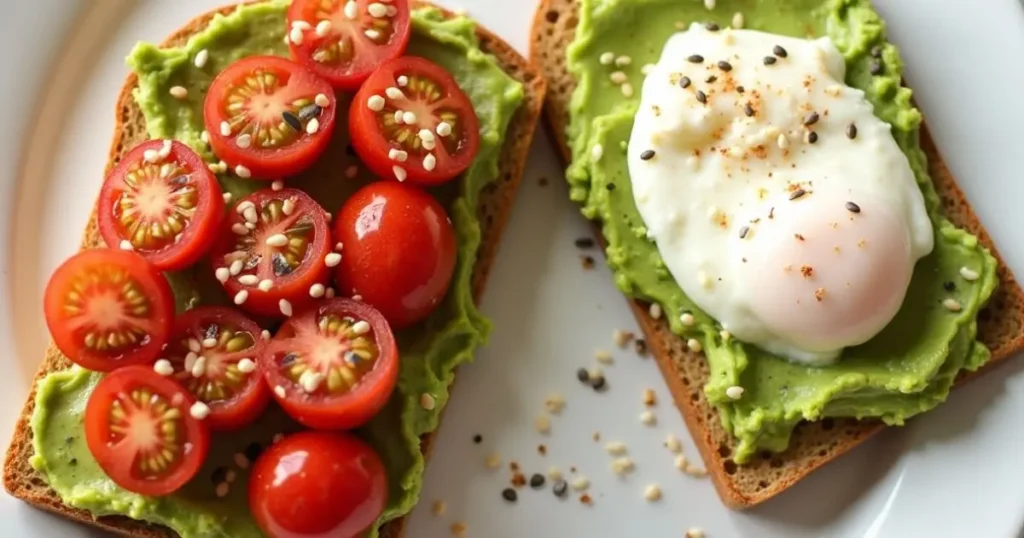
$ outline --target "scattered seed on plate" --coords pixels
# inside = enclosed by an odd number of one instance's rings
[[[567,495],[568,491],[568,483],[564,479],[558,478],[560,479],[554,480],[552,491],[556,497],[563,498]]]
[[[657,484],[651,484],[646,486],[644,490],[644,499],[650,502],[655,502],[661,500],[662,496],[662,490]]]
[[[601,349],[597,349],[594,354],[594,357],[599,363],[607,365],[613,363],[613,357],[609,351]]]
[[[635,470],[635,463],[631,458],[625,457],[614,459],[611,464],[612,473],[618,476],[622,476],[630,473]]]
[[[535,427],[538,432],[542,434],[546,434],[550,433],[551,426],[550,424],[550,420],[546,415],[542,415],[537,417],[535,421]]]
[[[652,426],[656,424],[656,417],[653,412],[649,410],[646,410],[641,413],[640,418],[641,423],[645,425]]]
[[[687,530],[684,538],[705,538],[705,534],[703,530],[696,527],[694,527]]]
[[[573,489],[580,492],[585,491],[589,488],[590,484],[590,480],[583,476],[578,476],[573,480],[572,485]]]
[[[545,407],[548,413],[557,415],[564,409],[565,401],[561,395],[556,393],[549,396],[545,401]]]
[[[643,400],[642,398],[643,404],[649,407],[655,406],[657,402],[655,390],[648,388],[643,391]]]
[[[640,356],[647,356],[648,348],[645,340],[637,338],[639,339],[634,340],[634,351]]]
[[[617,441],[613,441],[606,444],[605,449],[608,454],[615,456],[620,456],[626,454],[627,448],[625,444]]]
[[[595,375],[591,375],[590,380],[590,384],[592,388],[596,391],[600,391],[604,390],[607,386],[607,380],[601,372]]]
[[[447,507],[446,502],[438,500],[433,502],[432,509],[433,515],[440,517],[446,513]]]
[[[496,453],[492,453],[487,456],[485,460],[485,464],[486,468],[493,470],[500,468],[502,464],[502,460],[500,456]]]
[[[563,474],[557,467],[553,466],[547,471],[547,476],[551,481],[555,482],[559,481],[563,479]]]
[[[583,383],[587,383],[589,384],[591,380],[589,371],[585,368],[579,368],[577,371],[576,376],[579,381]]]
[[[539,473],[535,473],[530,477],[529,484],[531,488],[536,489],[540,489],[545,485],[546,481],[544,475]]]
[[[682,450],[682,444],[679,438],[672,434],[668,434],[664,443],[664,446],[671,452],[675,454],[679,454]]]
[[[517,502],[517,492],[512,488],[505,488],[502,492],[502,496],[506,501],[511,502]]]

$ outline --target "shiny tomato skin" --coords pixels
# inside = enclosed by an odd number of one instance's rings
[[[337,100],[331,86],[309,68],[287,59],[274,56],[248,56],[237,61],[221,72],[211,84],[204,102],[204,121],[213,152],[227,164],[232,173],[241,177],[249,176],[253,179],[272,180],[297,174],[312,165],[327,147],[334,129]],[[263,75],[270,74],[278,82],[256,101],[249,97],[244,101],[249,108],[234,113],[229,110],[230,96],[257,74]],[[326,97],[329,105],[321,108],[319,114],[300,122],[300,131],[286,125],[283,113],[256,116],[257,112],[268,109],[285,108],[297,118],[301,109],[292,105],[301,99],[313,104],[318,94]],[[239,134],[251,133],[255,122],[267,129],[273,128],[289,137],[288,144],[271,147],[260,147],[256,137],[251,136],[248,145],[239,142]],[[221,124],[226,121],[230,123],[235,114],[245,118],[245,133],[236,125],[228,136],[221,133]],[[314,119],[319,127],[311,134],[306,129]],[[239,165],[246,170],[240,173]]]
[[[279,405],[295,420],[306,427],[321,430],[342,430],[356,428],[366,423],[386,405],[397,384],[399,368],[398,348],[391,330],[385,318],[371,306],[351,299],[338,297],[318,301],[287,320],[277,331],[261,357],[265,379]],[[337,349],[338,344],[349,344],[352,340],[336,334],[324,334],[320,327],[320,321],[328,316],[365,321],[370,329],[363,336],[372,341],[375,352],[373,365],[360,376],[356,385],[335,393],[331,392],[328,383],[319,384],[312,394],[301,385],[301,379],[291,379],[286,374],[290,365],[284,365],[290,354],[300,359],[318,354],[323,350]],[[332,367],[342,367],[342,358],[336,353],[326,358],[311,362],[318,364],[331,361]]]
[[[45,290],[44,309],[46,322],[56,347],[72,361],[87,369],[104,372],[136,364],[151,364],[157,358],[169,335],[174,319],[174,299],[171,289],[163,275],[147,260],[134,252],[110,249],[91,249],[79,252],[64,262],[52,275]],[[108,342],[113,331],[98,332],[97,317],[105,318],[100,323],[108,330],[112,324],[119,334],[130,328],[139,330],[137,341],[112,347],[88,346],[89,334],[103,334]],[[141,314],[131,315],[132,300],[138,301],[134,308],[144,308]],[[125,289],[125,282],[132,282],[131,296]],[[69,304],[78,311],[69,310]]]
[[[163,496],[175,492],[195,476],[205,461],[209,448],[209,430],[203,422],[192,417],[189,411],[195,399],[176,382],[155,373],[150,366],[127,366],[108,374],[102,378],[93,390],[86,405],[84,424],[87,446],[102,470],[116,483],[124,489],[147,496]],[[151,403],[155,401],[177,411],[177,436],[173,442],[162,441],[159,447],[173,447],[174,458],[168,472],[155,473],[137,468],[134,464],[138,460],[140,447],[133,443],[133,436],[115,433],[110,427],[112,406],[116,400],[122,403],[127,424],[136,414],[147,413],[147,422],[158,415],[149,412],[153,407],[137,405],[138,400],[129,400],[129,395],[136,390],[144,390],[152,396],[145,401]],[[144,428],[146,435],[160,437],[160,428]],[[140,428],[121,427],[132,430],[133,435],[138,433]]]
[[[472,103],[452,75],[440,66],[420,57],[403,56],[383,64],[369,77],[356,94],[349,109],[349,132],[353,149],[368,168],[378,176],[423,186],[437,185],[453,179],[469,167],[479,151],[479,121]],[[374,110],[369,103],[382,99],[383,104],[381,110]],[[406,123],[406,113],[414,111],[415,123]],[[395,100],[387,95],[397,89],[404,94]],[[427,150],[424,134],[433,140],[432,149]],[[395,85],[401,77],[409,80],[406,86]],[[413,88],[430,88],[429,96]],[[405,158],[395,158],[397,150],[406,152]],[[442,120],[442,114],[452,114],[451,122]],[[396,121],[396,113],[402,113],[402,124]],[[445,123],[449,130],[440,130],[441,123]],[[400,130],[406,135],[401,143]]]
[[[382,513],[387,501],[387,478],[384,464],[373,448],[352,434],[308,431],[293,434],[268,447],[255,462],[249,482],[249,507],[260,528],[271,538],[355,538],[362,535]]]
[[[354,0],[356,19],[350,19],[343,13],[350,0],[331,0],[331,6],[325,9],[323,0],[293,0],[287,16],[287,27],[290,35],[298,20],[309,24],[309,29],[299,30],[302,36],[301,45],[289,38],[289,47],[292,58],[315,71],[337,89],[344,91],[355,91],[381,63],[401,56],[405,50],[411,34],[410,11],[407,0],[393,0],[383,3],[376,0]],[[352,61],[339,65],[332,65],[314,59],[318,50],[337,42],[338,37],[344,33],[353,41],[355,54]],[[369,13],[371,4],[382,4],[384,8],[395,13],[382,17],[375,17]],[[330,20],[332,24],[326,34],[322,35],[316,28],[323,20]],[[371,39],[367,34],[367,29],[378,33],[376,39]],[[321,19],[319,13],[332,13],[328,19]],[[385,32],[381,33],[381,23],[385,23]]]
[[[346,296],[358,296],[383,314],[393,329],[402,329],[423,320],[440,304],[450,286],[457,258],[457,244],[452,224],[442,205],[428,193],[411,186],[394,182],[379,181],[365,186],[350,197],[338,213],[334,226],[334,239],[342,244],[344,256],[335,273],[339,291]]]
[[[99,231],[109,247],[116,249],[126,246],[142,255],[160,270],[179,270],[192,265],[205,255],[224,215],[224,203],[222,190],[216,178],[193,150],[178,141],[166,140],[150,140],[141,143],[130,150],[106,177],[100,193],[97,214]],[[157,221],[144,213],[144,209],[165,200],[169,204],[178,203],[174,221],[183,227],[177,234],[157,237],[148,232],[154,223],[167,225],[167,216]],[[143,244],[134,244],[133,235],[120,219],[128,210],[133,212],[145,238]],[[143,178],[130,183],[125,179],[130,172]],[[166,174],[160,173],[167,165],[174,167]],[[146,157],[155,155],[159,160],[147,161]],[[135,202],[126,209],[125,201]]]

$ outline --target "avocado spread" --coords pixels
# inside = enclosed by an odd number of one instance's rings
[[[567,66],[578,83],[571,102],[568,132],[573,158],[567,174],[572,199],[582,204],[585,217],[600,221],[608,242],[607,257],[618,287],[629,296],[661,305],[675,333],[700,340],[708,361],[710,378],[703,390],[736,440],[733,456],[738,463],[747,462],[758,450],[785,451],[794,428],[800,421],[836,417],[875,418],[895,425],[944,401],[958,372],[975,370],[989,359],[989,350],[976,339],[976,316],[997,285],[995,260],[973,235],[956,228],[942,215],[940,199],[928,175],[926,158],[919,145],[920,112],[911,105],[911,90],[901,86],[902,65],[897,49],[886,40],[883,22],[867,0],[718,0],[715,10],[708,10],[700,0],[580,0],[580,16],[575,38],[567,53]],[[714,22],[725,29],[738,11],[743,14],[745,28],[798,37],[830,36],[847,63],[846,84],[864,91],[878,117],[891,125],[892,134],[913,169],[935,231],[935,250],[917,263],[906,298],[897,316],[882,332],[863,345],[845,349],[836,365],[817,368],[793,363],[733,339],[723,339],[716,321],[699,310],[684,294],[666,268],[635,207],[625,152],[640,98],[622,90],[609,75],[622,70],[638,89],[643,65],[656,63],[669,36],[696,22]],[[608,65],[608,53],[632,58],[628,65]],[[969,281],[958,276],[964,266],[978,269],[979,278]],[[744,388],[741,399],[730,399],[725,391],[734,385]],[[945,299],[955,298],[963,307],[955,313],[942,305]],[[679,316],[691,312],[697,323],[684,326]],[[590,148],[603,146],[603,156],[595,159]]]
[[[382,524],[407,514],[418,500],[424,466],[419,437],[435,430],[457,365],[471,360],[475,349],[485,341],[491,327],[474,306],[470,283],[482,232],[476,210],[481,189],[498,175],[498,159],[509,122],[524,98],[523,87],[501,69],[496,60],[479,49],[473,21],[461,16],[446,20],[437,8],[419,8],[412,11],[413,33],[408,50],[448,69],[471,100],[480,120],[481,138],[478,156],[462,177],[434,193],[446,203],[460,246],[455,274],[445,301],[425,322],[397,334],[402,362],[398,387],[389,405],[359,432],[380,453],[389,475],[389,502],[383,514],[367,534],[376,537]],[[278,433],[287,433],[301,429],[274,406],[256,423],[230,435],[213,434],[209,457],[200,473],[178,493],[162,498],[145,497],[120,489],[102,472],[88,450],[83,434],[83,415],[86,402],[100,375],[77,367],[50,374],[39,383],[32,423],[35,453],[31,462],[68,505],[90,511],[94,516],[121,515],[169,527],[184,537],[261,537],[247,505],[247,466]],[[243,5],[227,16],[216,16],[205,30],[193,36],[184,46],[165,49],[141,42],[127,59],[139,79],[134,98],[143,111],[149,137],[182,140],[210,161],[215,158],[201,139],[204,92],[215,75],[239,58],[255,54],[288,55],[284,41],[287,0],[273,1]],[[227,302],[208,265],[169,275],[181,311],[197,304]],[[360,167],[361,177],[341,183],[323,181],[319,163],[288,182],[312,195],[328,210],[338,209],[349,194],[372,178]],[[221,175],[221,185],[236,200],[268,184]],[[328,152],[346,153],[347,129],[339,124]],[[185,101],[170,97],[168,88],[180,84],[189,90]],[[210,56],[204,68],[196,68],[191,58],[205,48]],[[419,404],[422,393],[432,394],[437,404],[428,411]],[[215,485],[230,481],[230,492],[222,498],[216,494]],[[359,164],[349,153],[343,166]]]

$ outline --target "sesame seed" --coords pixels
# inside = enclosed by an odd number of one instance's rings
[[[365,334],[369,332],[371,327],[370,327],[369,323],[364,320],[360,320],[352,325],[352,330],[356,335],[360,335]]]
[[[201,49],[196,55],[194,59],[194,63],[195,67],[202,69],[206,64],[208,60],[209,54],[207,49]]]
[[[237,176],[241,178],[246,179],[251,177],[251,172],[248,168],[243,165],[239,164],[234,169]]]
[[[225,283],[230,277],[230,271],[225,267],[218,267],[215,272],[215,276],[220,283]]]
[[[284,181],[282,180],[276,180],[271,183],[271,189],[274,191],[279,191],[283,189],[284,187]],[[287,199],[286,202],[288,201]]]
[[[290,42],[298,45],[302,45],[304,38],[303,32],[301,28],[297,27],[292,27],[288,35]]]
[[[722,60],[724,61],[721,61],[717,62],[717,67],[721,70],[727,72],[731,71],[732,70],[732,66],[729,62]]]
[[[249,293],[247,290],[240,290],[234,297],[234,304],[241,305],[245,303],[248,297]]]
[[[286,299],[282,299],[277,302],[277,307],[281,309],[281,314],[288,316],[292,316],[292,303]]]
[[[209,133],[208,131],[204,129],[200,134],[200,139],[203,143],[208,144],[209,144]]]
[[[316,118],[312,118],[306,125],[306,130],[305,128],[307,134],[312,135],[317,133],[319,129],[319,120]]]
[[[815,131],[811,131],[807,133],[806,141],[810,144],[815,144],[818,140],[818,135]]]
[[[690,351],[695,352],[699,352],[702,350],[702,346],[699,340],[692,338],[687,341],[687,346]]]
[[[244,285],[250,286],[258,284],[259,280],[258,276],[251,274],[248,274],[240,276],[239,275],[238,282]],[[216,345],[216,340],[214,340],[213,345]]]
[[[664,445],[671,453],[677,454],[681,453],[682,449],[682,444],[679,438],[672,434],[668,434],[664,443]]]
[[[181,100],[186,99],[188,95],[188,90],[184,87],[179,85],[177,86],[172,86],[169,90],[170,95],[175,98]]]
[[[680,320],[684,326],[693,326],[695,322],[695,317],[690,313],[688,312],[681,315]]]
[[[942,303],[944,307],[948,310],[952,312],[958,312],[962,310],[962,306],[960,302],[955,299],[951,298],[947,298]]]
[[[687,530],[684,538],[705,538],[705,533],[699,528],[694,527]]]
[[[726,389],[726,395],[731,399],[736,400],[741,398],[744,392],[744,388],[739,386],[731,386]]]
[[[452,131],[452,127],[449,123],[442,121],[437,125],[436,130],[437,134],[442,137],[450,135]]]
[[[258,222],[258,218],[255,207],[254,205],[249,205],[242,211],[242,215],[246,222],[249,223],[254,224]]]
[[[687,457],[683,454],[678,454],[674,460],[674,466],[681,471],[685,471],[688,466]]]
[[[780,149],[787,149],[789,145],[789,141],[787,136],[783,133],[784,134],[779,134],[777,140],[777,144]]]
[[[431,171],[435,169],[436,163],[436,157],[432,153],[428,153],[423,160],[423,166],[426,171]]]
[[[586,490],[590,487],[590,483],[589,479],[583,476],[578,476],[573,480],[572,484],[572,488],[577,491],[581,492]]]
[[[372,29],[368,29],[364,31],[364,33],[368,39],[374,40],[378,39],[380,37],[380,33],[378,30]]]
[[[396,78],[396,81],[399,87],[404,87],[408,85],[408,77],[404,75],[400,75],[400,76]]]
[[[764,65],[768,66],[773,65],[777,62],[777,58],[774,56],[764,56],[763,61]]]
[[[599,62],[603,65],[610,65],[614,62],[615,58],[614,53],[610,52],[603,52],[599,57]]]
[[[625,82],[628,78],[624,72],[620,71],[614,71],[608,76],[613,84],[621,84]]]
[[[707,100],[706,95],[703,91],[699,90],[696,93],[696,100],[702,104],[706,104]]]
[[[327,267],[333,267],[337,266],[340,262],[342,258],[341,254],[336,252],[332,252],[325,255],[324,262]]]
[[[236,145],[240,148],[246,148],[250,147],[251,143],[251,135],[246,133],[239,135],[236,139]]]
[[[789,195],[789,200],[793,201],[801,198],[808,193],[802,188],[798,188]]]
[[[634,96],[634,90],[633,86],[629,83],[625,83],[621,85],[620,90],[623,96],[628,98]]]
[[[306,370],[300,377],[299,382],[300,386],[308,395],[316,392],[324,380],[324,375],[319,372],[314,372],[310,370]]]
[[[613,363],[613,357],[608,351],[599,349],[595,351],[594,356],[595,360],[602,364],[608,365]]]
[[[598,143],[593,146],[591,150],[591,154],[593,162],[599,161],[603,154],[603,146]]]
[[[420,397],[420,401],[419,402],[421,407],[426,410],[433,410],[436,405],[436,400],[431,394],[427,393],[423,393]]]
[[[269,330],[262,330],[261,333],[261,338],[264,340],[268,340],[271,338],[271,334]]]
[[[237,364],[238,370],[243,373],[250,373],[256,370],[256,364],[252,359],[248,358],[242,358]]]
[[[200,401],[196,401],[190,408],[190,415],[194,418],[198,420],[202,420],[209,416],[210,412],[210,408],[204,403]]]
[[[714,22],[708,22],[704,24],[704,27],[707,31],[714,32],[718,31],[720,28],[718,24]]]
[[[396,165],[397,166],[393,166],[393,172],[396,178],[400,182],[404,182],[407,177],[407,173],[405,169],[401,167]]]
[[[316,35],[320,37],[324,37],[328,35],[332,28],[332,24],[330,20],[322,20],[316,25],[315,30]]]
[[[737,11],[732,18],[732,27],[736,29],[743,29],[745,21],[743,14]]]
[[[739,233],[739,237],[740,239],[744,239],[747,235],[749,232],[749,226],[744,226],[740,228]]]
[[[266,245],[274,247],[285,247],[288,243],[288,237],[284,234],[279,233],[269,236],[265,241]]]
[[[649,307],[649,316],[656,320],[661,318],[663,314],[663,310],[659,303],[651,303]]]
[[[550,433],[550,420],[546,415],[541,415],[535,419],[535,428],[537,432],[542,434],[546,434]]]
[[[277,396],[283,399],[287,396],[286,390],[283,386],[279,385],[278,385],[274,387],[274,391]]]
[[[704,0],[704,5],[707,10],[713,10],[716,6],[716,0]]]
[[[316,283],[310,286],[309,295],[313,298],[319,298],[323,296],[326,290],[325,285],[318,283]]]
[[[680,79],[679,84],[679,86],[683,89],[684,89],[688,88],[691,84],[691,80],[688,76],[684,76]]]
[[[732,336],[730,332],[726,330],[720,330],[719,335],[723,341],[728,341],[731,337]]]
[[[331,287],[327,287],[325,293],[324,297],[329,298],[333,298],[335,295],[335,289]],[[351,297],[354,301],[361,301],[362,297],[358,294]]]
[[[632,60],[630,56],[623,55],[616,58],[614,62],[616,66],[621,67],[627,66],[631,64]]]
[[[223,198],[225,204],[229,204],[231,203],[231,199],[235,197],[229,192],[226,192],[220,196]]]
[[[244,236],[249,234],[250,230],[244,224],[240,223],[234,223],[231,227],[232,232],[237,235]]]
[[[819,118],[819,114],[816,112],[811,112],[803,118],[802,123],[805,126],[810,126],[818,122]]]
[[[640,159],[646,161],[652,159],[655,155],[656,154],[654,150],[650,149],[646,150],[644,150],[640,155]]]
[[[312,25],[308,22],[304,20],[296,20],[291,23],[291,28],[297,28],[304,31],[312,29]]]
[[[640,418],[641,423],[648,426],[652,426],[656,424],[656,417],[653,412],[649,410],[646,410],[641,413]]]
[[[206,357],[199,355],[190,369],[190,372],[194,378],[199,378],[206,374],[206,370],[207,362],[208,362]]]
[[[432,507],[432,511],[434,515],[438,517],[442,516],[446,513],[447,507],[446,502],[438,500],[433,503]]]
[[[565,399],[559,394],[553,394],[545,399],[545,408],[549,413],[557,415],[562,411],[565,405]]]
[[[505,488],[502,492],[502,496],[506,501],[511,502],[517,502],[517,492],[512,488]]]
[[[745,104],[744,108],[744,112],[747,117],[752,117],[755,115],[755,111],[750,103],[749,102]]]
[[[849,212],[854,213],[860,213],[861,209],[859,205],[851,201],[849,201],[845,203],[845,207]]]
[[[854,123],[850,123],[846,128],[846,137],[852,140],[856,138],[858,133],[856,125]]]
[[[963,279],[969,281],[973,281],[977,280],[980,276],[978,272],[971,269],[967,267],[960,267],[959,273]]]
[[[616,441],[614,442],[610,442],[605,445],[605,449],[608,454],[615,456],[621,456],[627,454],[627,448],[625,444],[621,442]]]
[[[356,19],[358,16],[358,6],[355,0],[348,0],[343,8],[343,12],[346,18],[352,20]]]
[[[635,470],[635,462],[630,458],[625,457],[621,458],[617,458],[612,461],[611,466],[612,471],[615,475],[622,476]]]
[[[687,61],[691,63],[701,63],[704,61],[704,57],[698,54],[694,54],[687,57]]]
[[[201,351],[202,347],[202,343],[198,340],[194,338],[190,338],[187,345],[190,351],[197,353]]]
[[[174,370],[172,365],[169,360],[162,358],[157,360],[154,364],[154,371],[158,374],[162,376],[169,376],[173,374]]]
[[[644,491],[644,497],[646,501],[652,502],[656,502],[662,498],[662,491],[659,486],[655,484],[647,485]]]
[[[131,251],[135,250],[132,244],[129,240],[125,239],[119,242],[119,248],[122,250]]]
[[[406,151],[393,148],[390,148],[388,155],[389,159],[401,162],[405,162],[408,158],[408,154]]]
[[[773,48],[773,54],[781,58],[785,58],[789,55],[786,49],[779,45],[775,45]]]
[[[487,468],[492,470],[497,469],[501,466],[502,460],[500,456],[495,453],[491,453],[486,457],[485,461],[485,465]]]
[[[329,98],[326,94],[320,93],[314,97],[314,103],[322,108],[327,108],[331,103]]]

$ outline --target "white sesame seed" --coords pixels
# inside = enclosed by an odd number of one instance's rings
[[[418,133],[418,137],[424,142],[428,141],[433,142],[435,139],[434,134],[431,130],[423,128]]]
[[[298,27],[292,27],[288,35],[290,41],[297,45],[302,45],[304,39],[303,30]]]
[[[489,469],[498,469],[501,465],[502,461],[501,456],[495,453],[491,453],[486,457],[485,462],[485,466]]]
[[[621,84],[627,81],[628,79],[627,75],[622,71],[614,71],[608,76],[613,84]]]
[[[204,403],[200,401],[197,401],[191,406],[190,411],[190,415],[194,418],[198,420],[202,420],[209,416],[210,412],[210,408]]]
[[[411,111],[403,111],[403,119],[404,123],[409,124],[415,124],[417,120],[417,117],[415,113]]]
[[[375,112],[382,111],[386,103],[384,97],[375,94],[370,96],[367,100],[367,105],[369,109]]]
[[[551,481],[555,482],[563,479],[564,477],[563,473],[555,466],[551,466],[546,474]]]
[[[611,52],[603,52],[599,57],[599,62],[603,65],[610,65],[614,62],[615,58],[615,54]]]
[[[236,175],[241,178],[246,179],[251,177],[251,172],[248,168],[243,165],[237,165],[234,170]]]
[[[628,98],[634,96],[634,90],[633,86],[629,83],[625,83],[620,86],[621,94],[622,92],[623,96]]]
[[[158,374],[162,376],[169,376],[173,374],[174,370],[172,365],[169,360],[162,358],[157,360],[154,364],[154,371]]]
[[[605,445],[605,449],[608,454],[615,456],[621,456],[627,454],[627,448],[624,443],[615,441],[616,442],[610,442]]]
[[[246,200],[241,202],[236,206],[235,210],[237,214],[243,214],[246,210],[250,208],[255,209],[255,205],[251,200]]]
[[[599,161],[603,155],[603,146],[599,143],[592,146],[591,152],[592,160],[595,162]]]
[[[696,338],[692,338],[687,341],[687,346],[689,350],[695,352],[699,352],[702,350],[702,346],[699,340],[695,339]]]
[[[191,352],[197,353],[201,351],[202,347],[201,343],[198,339],[190,338],[187,343],[188,347]]]
[[[184,370],[190,373],[198,358],[197,352],[189,351],[186,355],[184,362]]]
[[[452,131],[452,127],[449,123],[442,121],[437,125],[436,129],[436,133],[440,136],[444,137],[450,135]]]
[[[243,236],[248,235],[250,231],[244,224],[240,223],[234,223],[231,227],[232,232],[238,235]]]
[[[346,178],[351,179],[355,178],[358,174],[358,167],[354,165],[349,165],[345,170],[345,174]]]
[[[630,65],[632,60],[630,56],[623,55],[616,58],[614,62],[616,66],[621,67]]]
[[[323,296],[326,290],[325,285],[318,283],[316,283],[310,286],[309,295],[313,298],[319,298]]]
[[[611,353],[606,350],[599,349],[594,352],[594,357],[599,363],[603,364],[608,365],[613,363],[613,358]]]
[[[200,134],[200,139],[203,143],[208,144],[209,144],[209,133],[207,130],[203,130]]]
[[[396,178],[400,182],[404,182],[407,177],[407,173],[405,169],[399,166],[393,166],[393,172]]]
[[[365,334],[369,332],[371,327],[370,327],[369,323],[364,320],[360,320],[352,325],[352,330],[356,335],[360,335]]]
[[[248,297],[248,290],[240,290],[234,297],[234,304],[239,305],[244,304]]]
[[[731,337],[732,336],[730,332],[726,330],[721,330],[719,333],[720,337],[722,338],[723,342],[727,342]]]
[[[343,12],[346,18],[353,20],[357,18],[358,14],[358,6],[355,0],[350,0],[345,4]]]
[[[190,372],[194,378],[199,378],[206,374],[207,359],[205,356],[199,355],[196,359],[190,370]]]
[[[259,290],[266,292],[270,291],[273,287],[273,281],[270,279],[264,279],[259,282],[257,286]]]
[[[228,482],[221,482],[215,486],[215,493],[219,499],[227,496],[230,491],[230,486]]]
[[[645,410],[645,411],[641,413],[640,418],[641,423],[645,425],[652,426],[656,424],[656,417],[653,412],[649,410]]]
[[[971,281],[975,281],[980,277],[979,273],[967,267],[960,267],[959,273],[964,280]]]
[[[230,277],[230,271],[225,267],[218,267],[215,272],[215,276],[220,283],[225,283]]]
[[[274,387],[274,391],[277,396],[281,398],[285,398],[287,394],[285,389],[282,385],[278,385]]]
[[[436,163],[436,158],[433,153],[428,153],[423,160],[423,166],[426,171],[431,171],[435,169]]]
[[[581,492],[587,490],[590,486],[590,480],[583,476],[578,476],[573,480],[572,485],[573,489]]]
[[[158,150],[152,149],[148,149],[143,152],[143,157],[146,162],[151,163],[155,163],[160,161]]]
[[[704,5],[706,9],[710,10],[714,10],[716,6],[716,0],[704,0]]]
[[[635,469],[635,462],[630,458],[624,457],[614,459],[611,464],[611,468],[613,473],[620,476],[630,473]]]
[[[396,81],[399,87],[404,87],[408,85],[408,77],[404,75],[400,75],[402,76],[397,77]]]
[[[952,312],[958,312],[962,310],[962,306],[960,302],[955,299],[951,298],[947,298],[942,303],[944,307],[948,310]]]
[[[239,274],[243,267],[243,263],[241,259],[238,259],[231,263],[231,264],[228,268],[231,276],[235,276]]]
[[[780,133],[777,138],[777,144],[780,149],[787,149],[789,146],[789,140],[785,133]]]
[[[400,162],[405,162],[408,157],[408,153],[403,150],[399,150],[395,148],[390,148],[388,155],[389,159],[394,160]]]
[[[299,383],[304,391],[309,394],[315,393],[322,383],[324,379],[324,375],[319,372],[314,372],[310,370],[307,370],[300,376]]]
[[[645,487],[644,493],[644,497],[646,501],[652,502],[656,502],[662,498],[662,491],[659,486],[655,484],[652,484]]]
[[[679,454],[682,450],[682,444],[680,439],[672,434],[668,434],[664,443],[665,447],[672,453]]]
[[[663,313],[662,307],[657,303],[651,303],[649,307],[649,314],[652,318],[656,320],[661,318]]]
[[[735,29],[743,29],[745,21],[744,15],[740,12],[736,12],[732,18],[732,27]]]
[[[284,181],[279,179],[280,180],[276,180],[271,183],[271,189],[274,191],[279,191],[283,189],[284,187]]]
[[[326,94],[320,93],[314,97],[314,103],[322,108],[326,108],[330,106],[330,99]]]
[[[177,86],[172,86],[169,90],[170,95],[175,98],[181,100],[188,98],[188,90],[184,87],[179,85]]]
[[[256,370],[256,364],[252,359],[248,358],[243,358],[237,362],[237,368],[240,372],[245,373],[250,373]]]
[[[237,467],[243,469],[247,469],[251,463],[248,458],[244,453],[234,453],[234,461]]]
[[[377,18],[381,18],[387,16],[387,10],[385,5],[378,2],[374,2],[369,5],[367,9],[368,13],[372,16]]]
[[[739,386],[731,386],[726,389],[726,394],[730,399],[737,400],[741,398],[744,392],[744,388]]]
[[[196,55],[194,59],[194,63],[195,67],[202,69],[206,65],[209,55],[208,51],[205,49],[201,49]]]
[[[315,30],[316,36],[323,37],[329,34],[332,28],[332,24],[330,20],[322,20],[316,25]]]
[[[202,342],[202,344],[203,348],[207,348],[207,349],[216,347],[218,342],[219,341],[215,338],[205,338]]]
[[[684,538],[704,538],[705,536],[703,530],[699,528],[694,527],[687,530]]]
[[[535,428],[537,432],[542,434],[546,434],[550,433],[551,428],[550,419],[545,415],[539,415],[535,420]]]
[[[420,405],[423,409],[428,410],[433,410],[436,405],[436,400],[431,394],[427,393],[423,393],[420,397]]]
[[[311,135],[316,134],[319,130],[320,125],[318,118],[313,118],[307,122],[306,126],[306,130],[307,134]]]
[[[380,32],[374,29],[368,29],[364,31],[364,33],[368,39],[374,40],[378,39],[380,36]]]
[[[342,256],[340,253],[332,252],[325,255],[324,262],[327,267],[335,267],[341,262]]]
[[[277,307],[281,309],[281,313],[285,316],[292,316],[292,303],[286,299],[282,299],[277,302]]]
[[[251,135],[247,133],[239,135],[236,139],[236,145],[240,148],[246,148],[250,147],[251,143]]]
[[[565,399],[559,394],[553,394],[545,399],[545,408],[547,412],[556,415],[560,413],[564,409],[565,403]]]
[[[305,31],[310,30],[314,27],[310,23],[304,20],[296,20],[291,23],[291,27],[299,29]]]
[[[274,247],[285,247],[288,243],[288,237],[285,235],[280,233],[272,235],[265,240],[266,245]]]
[[[131,251],[135,250],[132,244],[129,240],[125,239],[119,242],[119,248],[122,250]]]
[[[330,287],[328,287],[325,291],[325,295],[323,295],[327,298],[332,298],[334,297],[336,293],[334,288]],[[352,299],[357,301],[361,300],[361,297],[353,294]]]
[[[681,315],[680,320],[683,325],[688,327],[694,325],[696,320],[694,316],[691,313],[687,312]]]
[[[393,5],[387,5],[387,16],[392,17],[396,16],[397,14],[397,9],[398,8]]]
[[[294,198],[287,198],[282,204],[281,210],[283,214],[287,216],[292,214],[295,210],[296,202]]]
[[[268,340],[271,338],[271,334],[269,330],[262,330],[261,333],[261,338],[264,340]]]
[[[242,275],[238,277],[238,282],[244,285],[251,286],[256,285],[259,281],[259,277],[253,274],[245,274],[247,275]]]
[[[400,89],[396,87],[389,87],[385,89],[385,94],[388,98],[393,99],[400,99],[405,97],[404,93]]]
[[[401,110],[397,110],[394,112],[393,119],[394,117],[394,122],[399,125],[403,124],[403,115]]]
[[[226,121],[222,121],[220,125],[220,134],[226,137],[232,135],[232,130],[230,124]]]
[[[688,466],[687,457],[683,454],[678,454],[674,460],[674,466],[681,471],[685,471]]]

